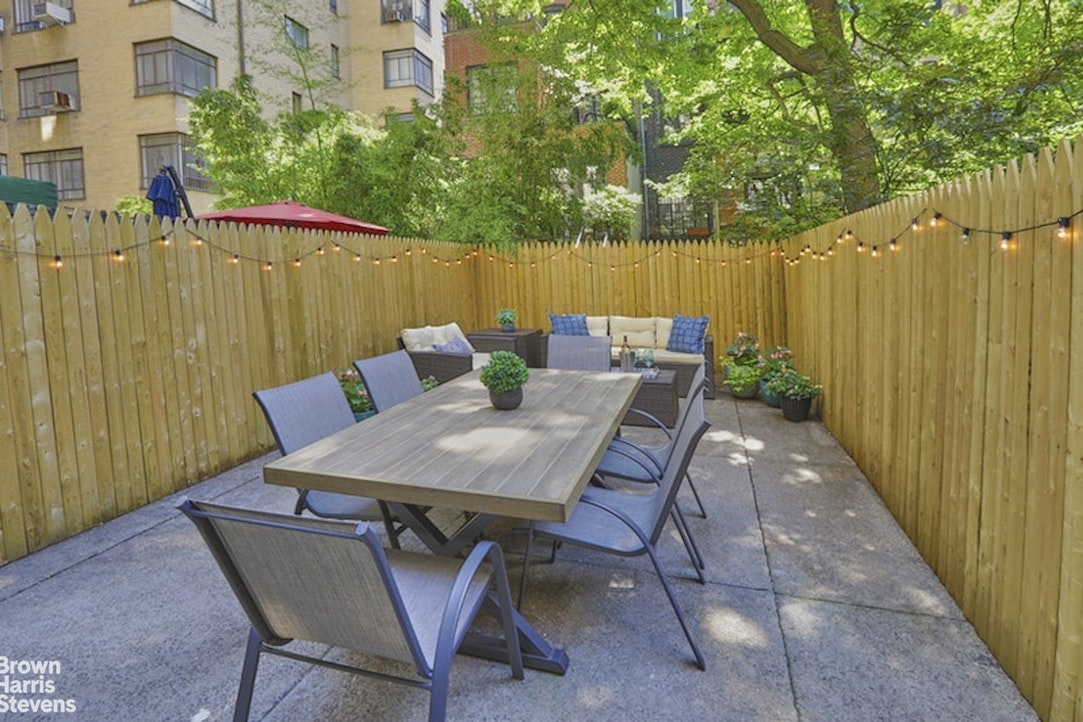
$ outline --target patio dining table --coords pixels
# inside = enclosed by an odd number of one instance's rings
[[[520,408],[508,411],[494,410],[475,370],[266,465],[263,476],[267,483],[378,498],[388,503],[430,549],[439,554],[454,555],[473,542],[485,527],[499,517],[566,522],[642,384],[640,375],[532,369]],[[515,615],[527,666],[561,674],[567,669],[566,653],[551,646],[517,611]],[[434,507],[470,512],[460,527],[446,534],[431,521],[426,511]],[[504,652],[492,640],[476,639],[463,644],[462,651],[501,660]]]

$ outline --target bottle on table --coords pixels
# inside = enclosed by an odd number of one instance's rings
[[[627,335],[624,335],[620,353],[620,367],[622,372],[629,372],[634,370],[635,362],[635,357],[629,345]]]

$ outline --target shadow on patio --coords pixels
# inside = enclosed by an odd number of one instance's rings
[[[536,564],[523,613],[571,658],[564,678],[529,670],[523,682],[514,681],[503,666],[461,656],[453,662],[449,717],[476,720],[538,719],[857,720],[886,719],[1033,720],[1033,712],[900,529],[852,460],[817,421],[794,425],[761,403],[722,396],[707,405],[712,424],[691,465],[710,518],[688,517],[707,559],[707,586],[697,585],[679,541],[664,539],[659,551],[705,649],[707,672],[696,671],[682,635],[648,562],[563,549],[555,565]],[[0,688],[0,705],[11,700],[71,699],[78,710],[65,718],[95,720],[219,720],[231,717],[247,632],[247,621],[192,525],[175,510],[178,494],[0,567],[0,654],[11,660],[57,661],[45,678],[55,686],[45,694]],[[429,699],[421,692],[265,656],[256,681],[254,720],[423,719]],[[262,483],[261,466],[276,455],[267,455],[188,489],[184,495],[236,505],[290,510],[295,492]],[[517,582],[521,535],[508,525],[499,539],[508,550],[513,587]],[[9,672],[8,680],[38,677]]]

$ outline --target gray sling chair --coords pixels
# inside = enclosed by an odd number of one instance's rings
[[[655,549],[674,504],[675,497],[700,439],[710,425],[705,417],[703,404],[692,404],[685,423],[676,438],[671,455],[659,484],[648,494],[636,494],[596,487],[587,487],[567,522],[532,521],[528,529],[518,601],[521,606],[525,594],[533,542],[536,537],[621,556],[649,556],[701,670],[705,669],[705,661],[688,625],[674,592],[662,568]]]
[[[354,524],[240,509],[186,500],[179,509],[194,522],[252,624],[233,719],[238,722],[248,719],[260,655],[267,653],[338,670],[425,689],[430,693],[429,722],[445,720],[451,662],[483,604],[494,595],[506,645],[506,652],[514,679],[523,679],[523,666],[502,552],[494,542],[479,542],[465,560],[384,548],[367,523]],[[295,639],[334,646],[413,665],[419,678],[403,677],[327,661],[283,648]]]
[[[612,336],[580,336],[552,334],[548,336],[547,368],[558,369],[608,372],[611,368],[611,348]]]
[[[393,406],[415,396],[420,395],[423,391],[418,375],[408,353],[404,350],[398,351],[356,361],[354,365],[361,377],[373,405],[377,412],[384,411]]]
[[[633,459],[625,459],[618,455],[607,455],[600,464],[599,473],[635,481],[656,481],[656,476],[662,473],[661,467],[648,463],[651,454],[664,464],[672,447],[674,435],[661,421],[649,413],[631,408],[628,413],[636,414],[649,420],[668,436],[669,441],[666,445],[645,447],[622,438],[617,439],[611,449],[623,446],[623,452],[633,454]],[[702,391],[706,389],[705,369],[701,365],[693,376],[689,391],[674,428],[679,429],[686,416],[689,404],[696,398],[702,403]],[[703,503],[690,475],[687,475],[687,482],[703,518],[707,516]],[[634,454],[637,450],[648,450],[650,455]]]
[[[258,390],[253,393],[264,414],[282,454],[287,455],[333,433],[356,423],[338,380],[332,372],[319,375],[270,389]],[[383,522],[389,536],[389,543],[394,547],[398,547],[398,537],[404,528],[396,528],[389,510],[385,504],[367,497],[304,489],[300,489],[294,513],[300,515],[306,509],[316,516],[335,519],[377,521]]]

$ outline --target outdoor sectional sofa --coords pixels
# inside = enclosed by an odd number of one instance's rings
[[[476,352],[471,344],[456,322],[452,322],[441,326],[430,326],[402,329],[397,340],[398,348],[404,348],[408,353],[420,378],[435,377],[438,382],[443,383],[482,366],[488,362],[489,354]]]
[[[687,395],[697,365],[705,365],[708,398],[715,398],[713,337],[706,333],[705,321],[700,324],[704,329],[702,340],[703,353],[669,350],[671,335],[675,318],[681,319],[678,323],[696,320],[685,317],[636,317],[614,316],[585,316],[586,330],[591,336],[610,336],[613,343],[612,358],[615,367],[625,335],[632,350],[652,348],[656,367],[675,370],[678,393],[682,397]],[[575,314],[561,315],[550,314],[554,333],[581,330]],[[548,334],[542,337],[542,366],[546,365],[548,342]],[[572,324],[566,323],[571,318]]]

